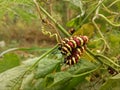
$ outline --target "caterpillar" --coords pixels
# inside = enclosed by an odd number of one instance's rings
[[[73,64],[77,63],[81,56],[84,52],[86,48],[86,44],[88,43],[88,37],[86,36],[73,36],[69,38],[64,38],[61,42],[59,49],[61,52],[63,56],[64,54],[64,63],[66,63],[68,65],[75,65]]]
[[[75,36],[68,38],[64,38],[62,41],[62,43],[59,49],[60,49],[62,54],[65,55],[70,55],[72,51],[72,49],[75,49],[73,48],[84,46],[88,41],[88,37],[86,36]]]
[[[73,50],[72,54],[68,56],[64,59],[64,63],[66,63],[68,65],[73,65],[77,63],[78,63],[78,61],[81,57],[81,56],[85,50],[85,46],[81,46],[83,47],[79,47],[74,49]]]

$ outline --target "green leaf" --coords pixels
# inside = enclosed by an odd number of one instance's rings
[[[38,89],[45,90],[62,90],[60,89],[64,88],[65,84],[72,76],[73,75],[67,72],[58,72],[54,74],[54,73],[48,75],[44,78],[41,78],[37,80],[37,81],[33,87],[33,89],[31,90],[40,90]]]
[[[44,77],[48,74],[56,70],[56,69],[59,65],[61,61],[60,60],[56,60],[47,58],[45,58],[41,60],[38,65],[37,70],[35,73],[35,77],[37,78]]]
[[[112,77],[107,80],[103,85],[104,86],[101,86],[100,90],[119,90],[120,88],[120,74],[117,75]]]
[[[87,80],[85,80],[86,75],[90,74],[90,72],[94,72],[96,69],[97,67],[98,69],[99,65],[92,63],[84,59],[81,59],[80,63],[77,65],[75,66],[77,67],[72,67],[69,71],[71,72],[72,70],[72,73],[76,74],[74,75],[78,75],[78,76],[73,78],[69,81],[67,87],[66,85],[65,90],[73,90],[73,88],[77,86],[79,84]]]
[[[79,84],[85,81],[85,79],[86,75],[77,77],[72,78],[68,83],[67,81],[68,85],[63,89],[68,90],[73,90],[73,88],[74,88]]]
[[[72,76],[73,75],[68,72],[56,72],[58,73],[48,75],[46,78],[46,86],[50,88],[51,87],[62,84],[66,84],[64,83],[67,82]]]
[[[17,90],[19,89],[15,89],[18,87],[14,87],[14,85],[16,82],[17,80],[18,82],[19,77],[21,77],[22,74],[23,76],[23,72],[24,74],[26,70],[27,71],[29,67],[35,63],[39,58],[31,58],[33,59],[29,59],[23,62],[22,61],[22,65],[18,66],[3,72],[3,73],[0,74],[0,89],[3,90],[8,90],[12,87],[16,88],[14,89]],[[32,75],[29,76],[29,74],[27,78],[26,76],[26,79],[24,81],[24,83],[29,83],[30,79],[31,81]],[[23,81],[21,80],[25,78],[23,78],[22,77],[19,81]],[[21,83],[20,84],[21,86]]]
[[[41,79],[41,78],[37,81],[33,87],[34,89],[39,90],[40,87],[42,90],[59,90],[63,89],[68,90],[73,90],[74,87],[81,83],[85,81],[86,74],[87,75],[91,72],[89,71],[93,72],[92,70],[96,69],[98,66],[93,63],[89,62],[90,61],[84,60],[82,59],[79,64],[75,66],[75,69],[74,66],[72,67],[70,67],[70,70],[63,72],[57,72],[49,74],[44,78]],[[42,69],[44,70],[44,68],[48,68],[46,66]],[[45,58],[44,60],[40,60],[43,62],[44,62]],[[79,75],[75,77],[74,77],[75,75]],[[42,72],[39,74],[43,73],[45,72]],[[39,69],[41,69],[40,67]],[[48,60],[49,62],[49,59]],[[71,69],[72,68],[72,71]],[[86,73],[87,72],[89,73]]]
[[[0,89],[3,90],[9,90],[12,86],[17,80],[20,75],[21,77],[21,73],[22,75],[25,71],[26,70],[28,69],[23,65],[16,67],[6,71],[0,74]]]
[[[79,23],[81,18],[82,17],[78,16],[74,18],[69,21],[68,21],[66,25],[69,27],[74,27],[78,26]]]
[[[18,56],[16,54],[12,53],[7,53],[7,55],[6,53],[0,61],[0,73],[4,71],[14,67],[20,65],[20,60]]]
[[[73,67],[68,70],[70,72],[77,75],[80,74],[90,71],[96,69],[99,65],[99,64],[91,62],[85,59],[80,59],[79,63],[75,66],[77,67]]]
[[[82,60],[81,59],[80,64],[79,63],[77,67],[77,64],[75,67],[71,67],[69,71],[68,69],[69,72],[60,72],[50,75],[47,76],[47,81],[45,82],[51,82],[46,84],[48,85],[46,86],[53,88],[54,86],[54,88],[56,87],[57,88],[61,87],[61,89],[70,90],[71,90],[76,86],[81,83],[85,81],[85,76],[92,72],[93,72],[100,66],[96,64],[95,66],[95,64],[90,62],[86,60]],[[56,89],[58,90],[60,89]]]
[[[45,84],[44,80],[45,81],[43,78],[39,78],[39,80],[38,78],[35,84],[35,85],[32,86],[32,90],[41,90],[39,89],[44,90],[45,90],[45,87],[44,82]]]
[[[94,25],[91,23],[87,23],[85,24],[84,24],[80,27],[82,28],[79,28],[75,33],[74,31],[73,35],[85,35],[89,37],[89,38],[93,36],[95,29]]]
[[[23,80],[21,87],[22,90],[30,90],[32,87],[32,82],[34,79],[34,74],[32,73],[28,75],[26,75],[26,76]]]

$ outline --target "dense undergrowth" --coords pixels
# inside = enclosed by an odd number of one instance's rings
[[[35,0],[31,1],[25,0],[14,0],[4,1],[0,0],[2,6],[0,6],[2,8],[0,12],[1,25],[0,26],[0,39],[6,42],[7,46],[0,47],[1,51],[0,56],[0,89],[3,90],[63,90],[108,90],[119,90],[120,74],[119,75],[120,67],[120,23],[120,0],[66,0],[62,1],[48,0]],[[85,35],[89,37],[89,42],[88,42],[86,51],[81,57],[78,63],[70,66],[64,63],[64,58],[58,49],[60,42],[61,38],[74,36],[75,35]],[[74,28],[75,32],[70,36],[68,28]]]

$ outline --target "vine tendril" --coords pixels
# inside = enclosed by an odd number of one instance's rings
[[[45,35],[49,35],[51,37],[49,38],[54,37],[55,37],[57,42],[59,42],[58,36],[57,33],[53,33],[53,35],[51,32],[44,29],[44,26],[42,26],[41,29],[43,34]]]

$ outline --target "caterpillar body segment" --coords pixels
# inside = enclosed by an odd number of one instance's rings
[[[75,36],[68,38],[64,38],[62,41],[62,43],[60,47],[61,53],[64,55],[70,55],[73,49],[78,47],[85,46],[83,45],[87,44],[88,40],[88,37],[86,36]]]
[[[66,63],[68,65],[75,65],[73,64],[78,63],[79,58],[80,59],[86,48],[86,44],[88,43],[88,37],[86,36],[73,36],[69,38],[64,38],[61,42],[59,49],[64,56],[64,63]]]
[[[72,54],[68,56],[64,59],[64,63],[66,63],[68,65],[73,65],[77,63],[78,63],[78,61],[81,57],[81,56],[84,52],[85,51],[85,47],[83,45],[82,47],[76,48],[73,50]]]

